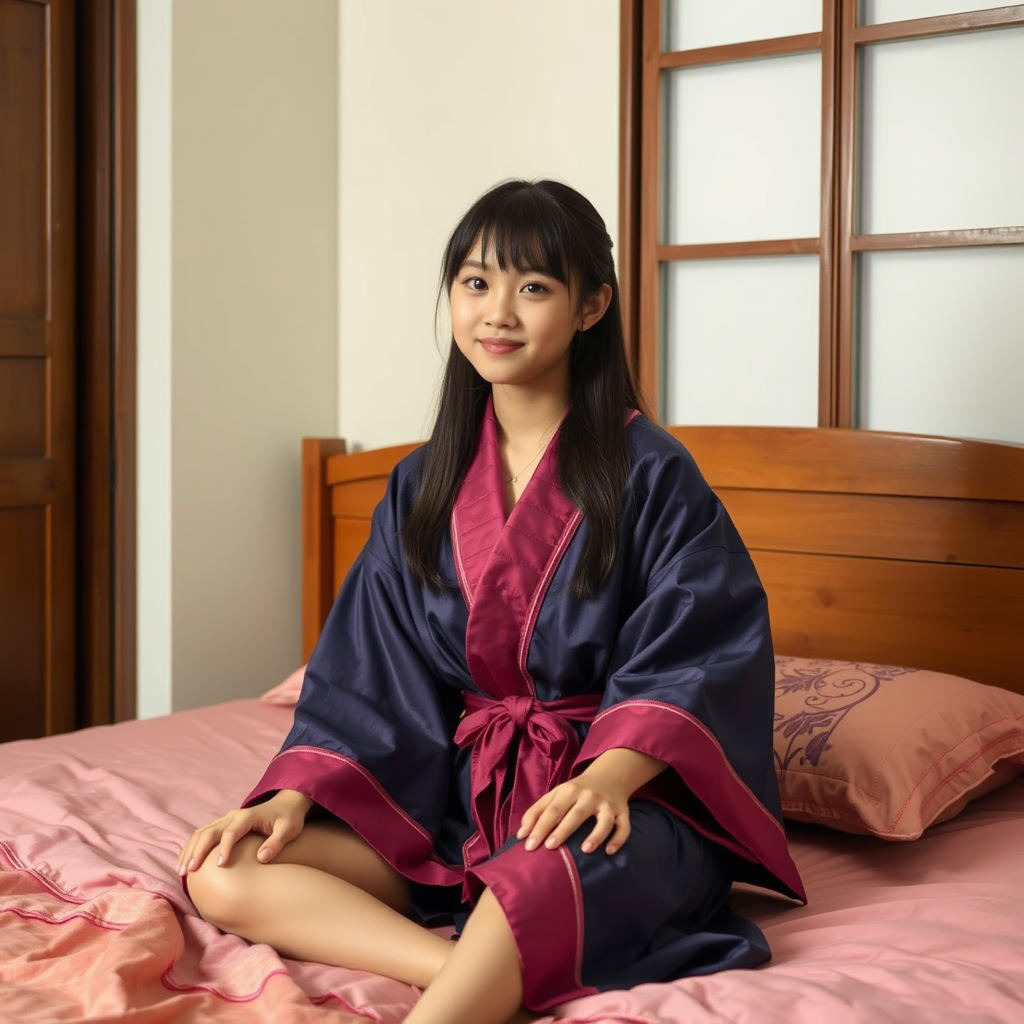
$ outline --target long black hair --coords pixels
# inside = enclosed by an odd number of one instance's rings
[[[620,515],[631,462],[624,420],[629,409],[646,410],[627,356],[611,242],[604,222],[592,204],[578,192],[560,182],[512,180],[499,184],[478,199],[459,222],[445,246],[438,299],[448,295],[467,255],[479,238],[482,252],[493,254],[500,269],[538,270],[562,282],[583,301],[607,283],[612,289],[611,301],[602,318],[585,332],[578,331],[570,344],[570,406],[557,437],[557,466],[563,491],[582,512],[589,534],[570,586],[580,598],[594,593],[610,570],[615,556]],[[417,497],[404,529],[403,540],[408,564],[416,579],[435,592],[445,587],[438,569],[439,549],[449,522],[455,496],[469,464],[491,387],[459,350],[453,337],[438,400],[437,415],[423,464]]]

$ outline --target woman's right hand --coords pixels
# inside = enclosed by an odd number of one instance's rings
[[[178,873],[183,876],[199,867],[213,850],[218,848],[217,859],[218,867],[227,865],[233,848],[239,840],[250,833],[268,836],[257,852],[257,858],[265,863],[274,859],[284,847],[303,831],[306,814],[314,802],[302,793],[291,790],[280,790],[269,800],[251,807],[230,811],[194,832],[182,851],[178,862]]]

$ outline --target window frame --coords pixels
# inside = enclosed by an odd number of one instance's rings
[[[822,0],[822,31],[676,52],[663,50],[664,0],[620,0],[620,108],[619,275],[626,332],[643,391],[652,409],[660,412],[663,400],[660,282],[662,267],[672,261],[805,253],[819,255],[818,426],[847,427],[857,426],[856,285],[859,253],[936,248],[970,248],[995,245],[1024,245],[1024,225],[893,233],[861,233],[858,226],[860,141],[858,97],[861,55],[871,45],[936,36],[944,36],[1024,25],[1024,4],[869,25],[858,24],[858,0]],[[668,246],[661,241],[663,75],[672,69],[820,51],[822,74],[820,229],[818,237]]]

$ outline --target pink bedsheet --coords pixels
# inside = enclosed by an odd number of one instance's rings
[[[416,997],[415,988],[364,973],[282,960],[269,948],[224,935],[196,917],[176,878],[175,861],[181,842],[195,826],[244,796],[290,725],[291,710],[252,700],[229,703],[161,718],[0,747],[0,1022],[43,1024],[59,1021],[234,1022],[400,1021]],[[738,971],[591,997],[561,1006],[554,1018],[576,1022],[787,1024],[886,1024],[1020,1024],[1024,1015],[1024,780],[1018,780],[912,844],[894,844],[803,827],[790,830],[794,851],[811,897],[806,908],[751,890],[736,893],[736,908],[760,921],[774,950],[773,963],[755,971]]]

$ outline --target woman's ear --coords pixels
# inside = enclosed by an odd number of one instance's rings
[[[612,297],[612,288],[608,283],[604,283],[583,303],[580,331],[585,331],[596,324],[603,316],[609,307]]]

